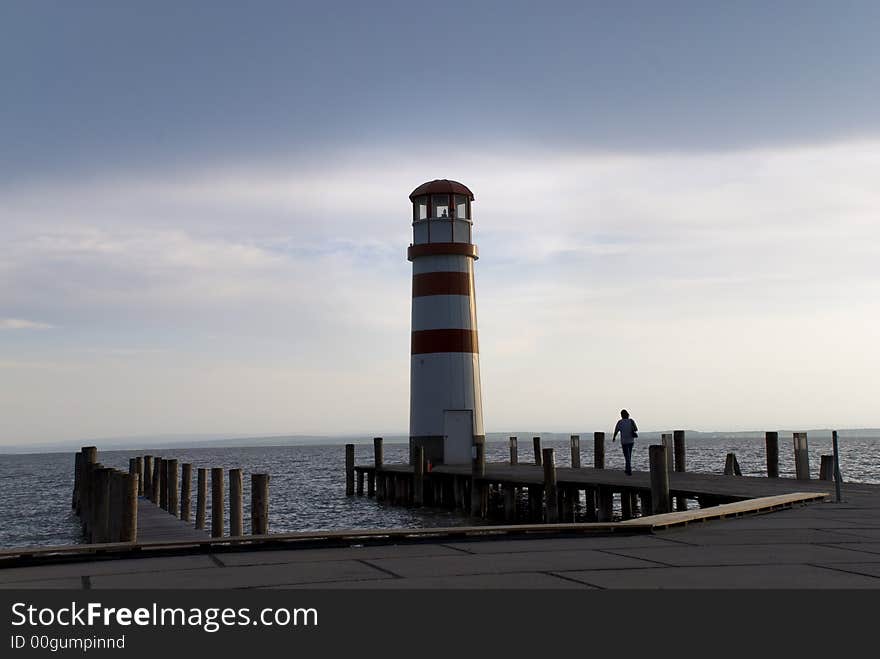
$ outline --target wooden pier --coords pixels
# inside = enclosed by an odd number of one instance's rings
[[[778,478],[778,432],[767,432],[767,477],[743,477],[734,453],[728,454],[723,474],[687,473],[685,431],[677,431],[662,438],[663,444],[649,447],[650,470],[627,475],[623,471],[604,469],[605,435],[600,432],[594,433],[594,462],[592,467],[581,466],[580,436],[571,435],[571,467],[556,467],[554,449],[541,448],[539,436],[534,438],[534,464],[521,463],[517,452],[518,438],[510,437],[510,462],[486,464],[484,444],[475,445],[474,458],[471,465],[428,465],[419,449],[414,450],[413,464],[385,464],[381,438],[374,438],[374,461],[372,465],[355,465],[353,445],[346,445],[346,494],[363,495],[366,481],[366,494],[386,503],[413,506],[425,505],[456,510],[473,517],[511,522],[606,522],[714,506],[765,497],[781,496],[794,492],[826,492],[834,476],[835,456],[822,456],[821,480],[810,480],[806,433],[794,433],[794,448],[798,479]]]
[[[178,464],[178,460],[149,455],[130,458],[128,473],[105,467],[97,461],[97,447],[83,447],[75,458],[75,473],[72,507],[80,518],[88,544],[185,542],[224,537],[225,488],[223,468],[211,468],[212,492],[212,520],[209,533],[206,527],[207,493],[207,468],[197,469],[196,516],[192,526],[192,463]],[[251,535],[260,536],[268,534],[269,474],[251,474]],[[229,482],[230,537],[243,537],[243,494],[241,469],[230,469]]]

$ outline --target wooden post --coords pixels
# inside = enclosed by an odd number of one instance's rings
[[[147,500],[152,500],[153,492],[152,480],[153,474],[153,456],[149,455],[145,455],[143,464],[144,468],[143,479],[144,479],[143,488],[143,495]]]
[[[570,435],[571,451],[571,468],[581,468],[580,442],[580,438],[579,435]]]
[[[594,468],[599,469],[605,469],[605,432],[598,431],[594,433]]]
[[[650,445],[649,450],[650,476],[651,486],[652,514],[660,514],[670,512],[669,499],[669,475],[666,463],[666,449],[661,445]]]
[[[415,448],[415,459],[413,485],[413,504],[416,506],[422,506],[424,501],[424,473],[425,467],[424,446],[420,445]]]
[[[832,444],[834,463],[834,475],[836,498],[837,503],[841,503],[841,477],[839,459],[838,432],[837,430],[832,430]]]
[[[269,488],[270,476],[267,474],[252,474],[251,497],[251,527],[253,535],[267,535],[269,527]]]
[[[157,505],[159,502],[160,478],[159,478],[161,463],[161,458],[158,456],[154,456],[153,461],[153,465],[151,481],[151,496],[150,501]]]
[[[348,496],[354,495],[355,491],[354,469],[355,465],[355,449],[354,444],[345,444],[345,472],[346,494]]]
[[[667,469],[672,469],[674,464],[673,443],[673,433],[661,433],[661,441],[666,451]]]
[[[625,490],[620,493],[621,507],[621,515],[624,520],[633,519],[632,500],[629,491]]]
[[[136,542],[137,538],[138,516],[137,517],[138,505],[138,496],[140,488],[139,483],[139,476],[137,472],[134,474],[122,475],[122,516],[119,542]]]
[[[187,522],[191,521],[192,498],[191,493],[192,467],[192,463],[184,463],[181,467],[181,480],[180,503],[180,519]]]
[[[485,486],[481,479],[485,476],[485,444],[481,441],[473,443],[471,487],[471,515],[475,517],[482,516],[484,508],[483,502]]]
[[[83,480],[82,477],[82,471],[84,456],[82,450],[75,454],[74,477],[74,484],[71,502],[71,508],[78,512],[80,492]]]
[[[111,494],[111,489],[112,469],[101,466],[96,472],[96,485],[94,493],[95,507],[94,530],[92,534],[92,542],[101,543],[105,543],[110,542],[109,537],[110,530],[109,521]]]
[[[79,470],[80,483],[76,500],[76,507],[77,513],[81,513],[83,509],[88,503],[89,481],[91,474],[91,465],[97,463],[97,448],[93,446],[81,447],[81,456]]]
[[[673,434],[674,444],[674,471],[679,472],[686,472],[686,451],[685,430],[675,430]],[[676,497],[675,502],[675,509],[680,511],[687,510],[687,500],[683,497]]]
[[[197,493],[196,512],[195,529],[205,529],[206,525],[207,480],[207,468],[197,468]]]
[[[518,442],[517,437],[511,436],[509,439],[510,449],[510,465],[518,465]]]
[[[736,458],[735,453],[727,453],[726,460],[724,470],[724,475],[733,475],[740,476],[742,475],[740,467]]]
[[[597,489],[597,517],[599,522],[611,522],[613,518],[613,492],[608,486],[600,485]]]
[[[631,509],[634,516],[639,515],[639,497],[637,491],[633,490],[629,494],[631,501]]]
[[[645,516],[651,515],[652,507],[651,498],[651,494],[649,490],[640,490],[639,493],[640,506],[642,511],[642,515]]]
[[[594,522],[598,520],[596,506],[596,492],[594,488],[587,488],[585,491],[585,518],[587,522]]]
[[[243,493],[242,472],[241,468],[229,469],[229,494],[230,498],[229,502],[230,514],[230,536],[237,537],[243,535]]]
[[[363,470],[357,472],[356,476],[357,480],[356,492],[359,496],[363,496],[364,492],[364,484],[365,476]]]
[[[829,481],[833,480],[834,468],[834,455],[822,455],[821,458],[819,479]]]
[[[375,471],[369,471],[367,474],[367,497],[374,497],[376,492],[376,486],[375,488],[376,480],[376,476]]]
[[[178,459],[170,459],[166,461],[167,468],[167,472],[168,508],[168,512],[176,517],[179,515],[179,489],[178,491],[179,482]]]
[[[542,452],[543,455],[542,460],[544,476],[544,489],[546,512],[545,520],[549,523],[554,523],[558,521],[559,517],[559,501],[557,483],[557,478],[554,452],[554,448],[545,448]]]
[[[111,468],[110,475],[110,497],[108,511],[108,532],[106,542],[120,542],[122,530],[123,514],[123,497],[124,495],[123,472]]]
[[[504,520],[510,522],[516,519],[516,489],[514,485],[505,483],[502,487],[503,488],[504,510]]]
[[[223,468],[211,468],[211,474],[212,496],[212,517],[211,536],[215,538],[223,537],[224,533],[224,472]]]
[[[159,469],[159,505],[161,509],[166,510],[168,505],[167,488],[167,460],[163,458],[157,458],[157,462]]]
[[[542,466],[542,459],[541,438],[536,436],[537,437],[533,437],[533,445],[535,465],[538,466]]]
[[[375,468],[378,470],[383,468],[384,464],[383,441],[383,437],[375,437],[373,441],[374,441],[374,460]]]
[[[767,474],[769,478],[778,478],[779,474],[779,461],[778,438],[778,432],[774,431],[766,431],[765,434],[767,467]]]
[[[796,478],[800,480],[810,480],[810,473],[807,432],[793,432],[794,453],[796,472]]]

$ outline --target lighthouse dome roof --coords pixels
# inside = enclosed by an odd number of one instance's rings
[[[416,188],[409,196],[411,201],[416,197],[429,194],[460,194],[465,195],[473,202],[474,196],[470,189],[461,183],[453,180],[443,179],[435,179],[435,180],[424,183]]]

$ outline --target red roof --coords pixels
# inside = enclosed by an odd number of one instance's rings
[[[417,187],[409,196],[410,200],[418,196],[429,194],[460,194],[467,195],[470,200],[474,201],[474,195],[466,186],[456,181],[444,179],[437,179],[423,184]]]

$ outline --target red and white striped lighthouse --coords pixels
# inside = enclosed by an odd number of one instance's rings
[[[472,240],[473,228],[471,207],[474,196],[468,188],[459,182],[444,179],[431,181],[416,188],[410,196],[413,206],[413,243],[408,250],[408,258],[413,264],[411,350],[410,452],[413,457],[415,447],[423,445],[426,459],[436,464],[471,463],[473,445],[484,441],[474,277],[474,262],[478,258],[477,249]]]

